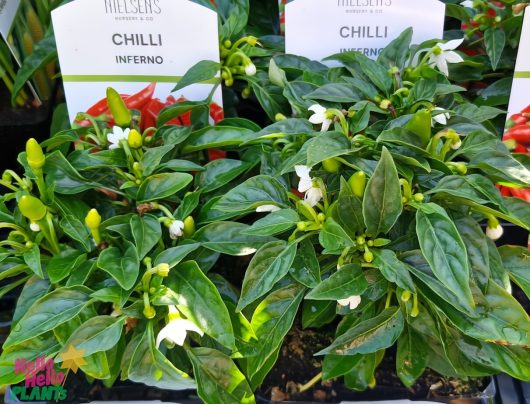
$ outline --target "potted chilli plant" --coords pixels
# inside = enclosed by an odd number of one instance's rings
[[[129,110],[120,96],[110,89],[106,99],[114,126],[107,125],[108,116],[79,115],[78,120],[88,125],[55,134],[41,145],[31,140],[19,157],[25,174],[8,171],[3,175],[2,225],[10,234],[2,244],[1,276],[24,286],[0,360],[0,384],[21,382],[26,374],[13,371],[18,359],[32,360],[43,355],[61,365],[72,346],[78,353],[80,370],[110,386],[119,378],[168,389],[195,389],[206,403],[254,403],[256,389],[268,390],[264,382],[280,354],[284,338],[300,327],[321,329],[331,337],[321,348],[304,347],[319,359],[319,369],[310,379],[296,381],[288,391],[292,399],[322,381],[344,377],[344,385],[357,391],[377,384],[374,374],[381,360],[395,347],[397,374],[404,385],[412,387],[427,367],[446,377],[473,378],[504,372],[521,379],[530,380],[530,320],[509,291],[510,278],[526,287],[528,250],[521,247],[496,247],[491,240],[502,235],[499,219],[530,229],[530,205],[523,200],[501,196],[494,183],[528,187],[530,173],[498,139],[487,118],[503,112],[493,108],[475,108],[457,94],[464,89],[449,82],[447,60],[459,61],[455,43],[429,42],[410,49],[411,31],[407,29],[375,62],[354,51],[335,56],[345,67],[334,68],[292,56],[278,56],[237,75],[237,80],[246,80],[268,116],[279,120],[265,129],[246,119],[228,118],[210,126],[211,101],[174,103],[160,110],[155,127],[143,128],[141,114]],[[181,80],[188,84],[207,79],[213,66],[204,62]],[[177,117],[179,125],[164,125]],[[211,149],[226,151],[212,156]]]

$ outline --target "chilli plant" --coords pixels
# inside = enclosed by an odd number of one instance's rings
[[[448,376],[473,377],[503,372],[530,380],[530,323],[528,315],[510,293],[510,281],[516,282],[529,295],[528,248],[497,246],[491,241],[502,234],[502,221],[530,229],[530,204],[519,199],[503,197],[494,185],[498,182],[519,188],[530,184],[530,170],[511,156],[488,119],[503,111],[469,104],[458,94],[464,90],[447,79],[447,64],[463,58],[451,49],[457,44],[434,41],[410,48],[410,29],[389,45],[376,62],[354,52],[334,56],[343,67],[330,67],[288,54],[256,62],[257,70],[249,82],[266,115],[279,121],[263,129],[247,119],[228,118],[210,126],[210,101],[174,103],[161,110],[155,127],[143,127],[141,114],[130,112],[116,92],[109,90],[108,104],[115,127],[109,127],[107,113],[95,118],[83,113],[77,118],[84,126],[59,133],[40,145],[31,140],[19,158],[25,173],[4,172],[0,223],[7,235],[1,243],[0,279],[12,279],[1,291],[24,285],[0,362],[0,383],[16,383],[24,376],[12,374],[15,359],[31,360],[42,354],[56,358],[71,345],[84,352],[83,372],[110,385],[119,377],[156,386],[175,389],[195,387],[206,403],[254,403],[254,393],[274,365],[284,338],[299,315],[305,327],[337,329],[332,345],[315,354],[323,358],[322,373],[312,380],[344,377],[348,387],[361,390],[373,384],[374,373],[386,350],[397,343],[397,374],[410,387],[427,366]],[[165,124],[177,118],[191,126]],[[208,75],[194,68],[196,81]],[[194,82],[191,71],[182,81]]]

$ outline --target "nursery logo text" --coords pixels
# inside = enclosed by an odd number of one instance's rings
[[[153,14],[159,14],[162,12],[161,8],[159,4],[159,0],[104,0],[105,10],[107,14],[137,15],[142,14],[152,15]]]

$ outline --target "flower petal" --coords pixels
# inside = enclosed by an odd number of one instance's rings
[[[316,113],[311,116],[310,116],[308,120],[313,124],[319,124],[323,123],[326,119],[324,114],[320,114]]]
[[[463,38],[451,40],[445,43],[438,43],[437,46],[439,46],[443,51],[453,50],[457,48],[464,42],[464,36]]]
[[[326,132],[329,128],[332,122],[332,120],[330,119],[324,119],[324,121],[322,123],[321,132]]]
[[[448,67],[447,63],[443,57],[442,55],[442,57],[438,57],[436,61],[436,65],[441,73],[448,77],[449,74]]]
[[[295,165],[295,171],[298,177],[304,179],[310,179],[310,175],[309,174],[311,169],[307,166],[303,165]]]
[[[275,205],[270,204],[268,205],[263,205],[259,206],[256,208],[256,212],[260,213],[265,212],[273,212],[281,210],[281,208]]]
[[[311,206],[313,207],[314,206],[322,199],[323,195],[321,189],[317,187],[311,187],[305,194],[304,200]]]
[[[323,114],[325,113],[327,109],[319,104],[312,104],[308,109],[308,110],[313,112],[316,114]]]
[[[448,52],[444,52],[443,57],[448,63],[459,63],[464,62],[464,59],[457,53],[453,51],[446,51]]]
[[[178,320],[172,320],[161,330],[157,336],[156,343],[156,347],[158,348],[162,340],[167,339],[179,345],[183,346],[186,336],[186,329],[179,326]]]

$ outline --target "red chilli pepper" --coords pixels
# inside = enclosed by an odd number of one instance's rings
[[[520,112],[523,114],[530,114],[530,104]]]
[[[220,121],[224,119],[224,111],[220,106],[215,103],[212,102],[210,105],[210,116],[214,122],[214,123],[218,123]]]
[[[511,191],[512,195],[525,201],[530,202],[530,189],[524,189],[512,188]]]
[[[525,114],[521,113],[517,113],[513,115],[512,115],[508,121],[507,124],[507,128],[511,128],[518,125],[524,124],[528,122],[530,118]]]
[[[502,186],[500,188],[500,192],[502,196],[509,197],[512,195],[511,192],[511,188]]]
[[[146,87],[138,92],[132,95],[125,101],[125,105],[130,109],[142,109],[152,98],[156,87],[156,83],[151,83]]]
[[[525,145],[530,143],[530,125],[524,124],[513,127],[506,132],[504,138],[505,140],[512,139],[516,140],[517,142]]]

